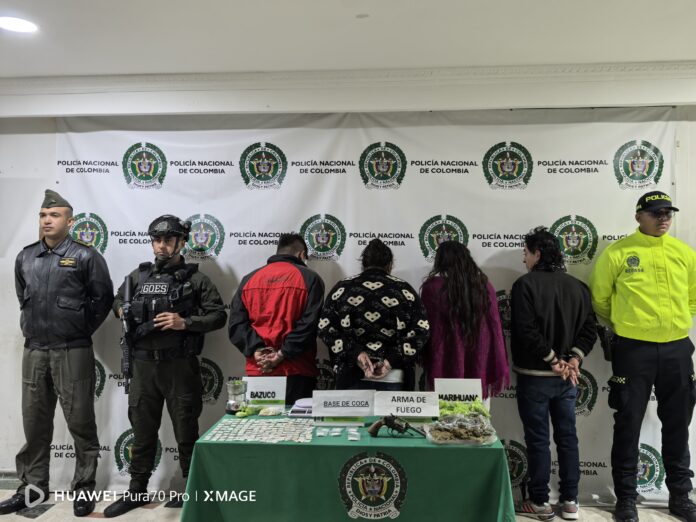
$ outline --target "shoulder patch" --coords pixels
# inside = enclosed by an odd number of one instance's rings
[[[88,248],[92,248],[94,247],[90,244],[82,241],[83,240],[73,238],[73,242]]]

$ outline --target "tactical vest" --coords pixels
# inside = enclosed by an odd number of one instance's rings
[[[194,314],[198,308],[200,297],[191,282],[191,277],[198,269],[198,265],[184,264],[174,270],[155,273],[153,264],[148,262],[139,265],[139,280],[131,305],[132,318],[135,324],[134,337],[136,349],[157,350],[184,348],[190,353],[200,354],[203,343],[203,335],[185,330],[162,330],[154,326],[154,317],[163,312],[177,313],[184,319]]]

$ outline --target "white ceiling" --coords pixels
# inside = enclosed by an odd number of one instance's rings
[[[649,1],[645,0],[426,0],[1,0],[0,16],[21,16],[38,24],[41,30],[33,36],[0,32],[0,77],[198,73],[218,73],[460,67],[478,66],[683,61],[696,60],[696,3],[692,0]]]

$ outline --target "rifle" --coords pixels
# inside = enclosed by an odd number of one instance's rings
[[[125,378],[125,393],[129,394],[130,380],[132,376],[133,340],[130,324],[132,319],[131,314],[132,288],[131,285],[131,275],[126,275],[124,282],[124,292],[121,310],[122,336],[120,342],[122,351],[121,368],[123,374]]]
[[[380,419],[373,423],[367,430],[371,437],[377,437],[379,430],[384,426],[388,427],[390,436],[395,436],[395,433],[404,434],[408,433],[410,434],[414,433],[424,437],[426,436],[425,432],[419,428],[413,427],[403,419],[392,414],[381,419]]]

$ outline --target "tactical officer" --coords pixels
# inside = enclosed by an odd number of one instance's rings
[[[155,257],[155,263],[145,262],[130,274],[132,302],[131,307],[132,322],[130,326],[134,344],[128,414],[134,433],[134,442],[131,450],[130,481],[128,494],[106,508],[104,515],[108,518],[118,516],[147,503],[147,486],[154,464],[163,405],[165,401],[171,418],[177,442],[183,477],[187,477],[194,444],[198,437],[198,418],[202,409],[202,384],[198,358],[203,346],[204,334],[224,326],[226,318],[223,302],[215,286],[208,277],[198,271],[198,265],[186,263],[180,252],[188,239],[191,225],[172,215],[163,215],[154,220],[148,229]],[[114,304],[114,312],[121,315],[126,282],[119,288]],[[181,507],[181,501],[170,501],[166,507]]]
[[[643,195],[637,202],[635,218],[640,226],[634,233],[609,245],[598,259],[590,279],[593,305],[597,315],[617,333],[611,345],[613,375],[610,380],[609,406],[616,410],[611,458],[614,488],[617,499],[615,517],[617,521],[630,522],[637,521],[636,492],[641,423],[653,388],[658,402],[657,413],[662,425],[662,456],[664,460],[670,512],[690,522],[696,522],[696,506],[687,495],[692,490],[688,430],[694,406],[695,390],[693,357],[694,347],[688,336],[696,310],[696,253],[691,247],[667,234],[676,209],[669,195],[657,190]]]
[[[22,414],[26,443],[16,457],[17,471],[21,484],[14,496],[0,504],[0,514],[12,513],[25,508],[28,502],[44,501],[48,496],[50,447],[52,439],[54,411],[58,398],[75,445],[76,465],[71,487],[77,493],[73,508],[75,516],[86,516],[93,511],[95,504],[86,494],[94,489],[99,446],[94,410],[95,364],[91,337],[106,317],[113,300],[113,287],[105,260],[94,248],[71,237],[68,231],[74,220],[72,206],[56,192],[47,189],[39,216],[41,239],[23,249],[17,257],[15,267],[15,286],[21,310],[21,327],[25,340],[22,364]]]

